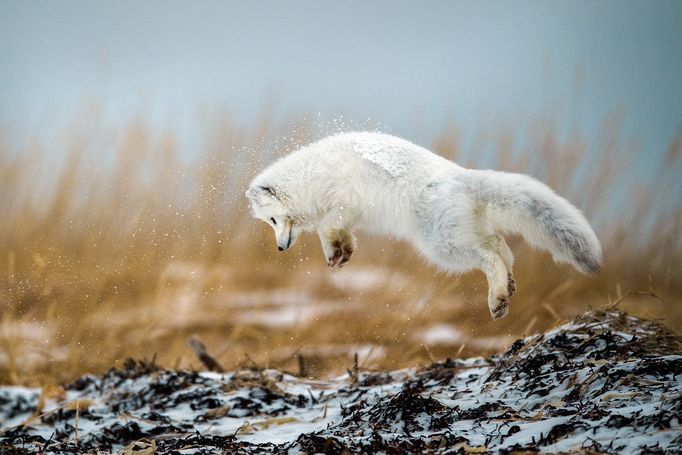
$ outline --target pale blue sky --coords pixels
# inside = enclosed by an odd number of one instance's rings
[[[48,134],[63,125],[83,99],[96,99],[105,103],[107,119],[125,119],[144,110],[156,124],[173,124],[183,136],[196,134],[197,106],[226,107],[246,124],[273,98],[280,114],[321,113],[325,118],[341,114],[360,123],[368,118],[409,139],[424,140],[453,122],[470,131],[483,119],[512,123],[553,106],[563,106],[563,116],[589,131],[595,128],[607,113],[622,106],[626,111],[626,135],[641,142],[643,155],[660,156],[682,123],[682,1],[532,1],[528,2],[408,1],[280,1],[260,2],[110,1],[0,1],[0,114],[18,142],[39,130]],[[581,89],[576,92],[576,74],[580,74]]]

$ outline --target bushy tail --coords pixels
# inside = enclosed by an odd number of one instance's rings
[[[581,212],[569,202],[552,191],[549,187],[530,177],[524,175],[490,171],[474,171],[474,186],[479,202],[484,206],[487,218],[495,230],[502,233],[507,232],[519,234],[531,245],[549,251],[557,262],[565,262],[570,263],[583,273],[595,273],[600,269],[602,258],[602,250],[598,238]]]

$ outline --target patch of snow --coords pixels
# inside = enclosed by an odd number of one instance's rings
[[[454,345],[463,343],[465,339],[465,335],[453,325],[447,324],[435,324],[428,327],[415,337],[422,342],[429,345]]]
[[[315,303],[313,297],[307,292],[299,290],[283,289],[277,289],[270,291],[260,291],[238,292],[226,293],[222,295],[220,301],[222,305],[232,308],[263,306],[297,306]]]
[[[385,286],[405,286],[409,281],[409,277],[399,272],[386,269],[381,269],[374,267],[355,267],[336,270],[333,274],[328,275],[328,279],[336,288],[348,291],[361,292],[370,291]]]

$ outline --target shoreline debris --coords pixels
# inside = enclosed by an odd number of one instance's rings
[[[0,386],[0,452],[9,454],[40,453],[68,454],[86,451],[132,451],[137,446],[154,453],[213,453],[218,450],[241,453],[345,453],[465,453],[542,451],[556,453],[582,451],[593,453],[678,453],[682,450],[682,339],[657,322],[635,318],[618,311],[593,310],[545,333],[530,336],[513,343],[506,352],[488,358],[448,359],[420,368],[370,373],[355,366],[348,374],[327,380],[312,380],[267,369],[247,368],[228,373],[165,370],[145,361],[128,361],[122,369],[113,369],[101,376],[84,376],[62,387],[66,394],[42,401],[47,412],[33,418],[42,392],[38,389]],[[66,406],[75,399],[88,406]],[[74,439],[78,417],[78,438]]]

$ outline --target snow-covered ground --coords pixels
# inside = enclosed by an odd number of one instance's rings
[[[23,449],[48,453],[76,453],[99,450],[155,453],[276,452],[340,453],[344,451],[372,453],[471,453],[535,450],[554,453],[580,450],[611,453],[661,452],[678,454],[682,449],[682,345],[680,339],[655,322],[632,318],[621,313],[594,311],[549,332],[517,341],[503,354],[488,359],[446,360],[424,368],[384,372],[353,372],[324,382],[296,377],[273,370],[241,370],[226,374],[164,370],[150,363],[130,361],[123,370],[113,370],[100,377],[86,376],[60,388],[40,389],[0,387],[0,453],[23,453]]]

